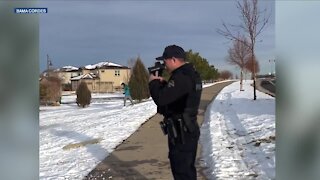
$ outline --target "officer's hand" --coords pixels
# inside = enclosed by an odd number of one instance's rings
[[[153,80],[157,79],[161,81],[162,82],[164,80],[163,77],[159,76],[156,76],[152,74],[150,74],[149,78],[149,82],[151,82]]]

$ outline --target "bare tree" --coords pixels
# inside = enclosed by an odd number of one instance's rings
[[[60,103],[61,97],[61,92],[62,88],[61,83],[61,79],[57,76],[50,76],[48,77],[42,77],[41,81],[40,82],[40,102],[41,104],[52,105],[60,105],[56,102],[58,102]]]
[[[230,71],[226,70],[219,72],[219,78],[224,79],[230,79],[233,75]]]
[[[239,25],[233,25],[227,26],[223,21],[223,30],[218,28],[217,32],[222,35],[231,40],[238,40],[249,47],[251,51],[252,61],[256,58],[254,53],[256,40],[257,37],[262,31],[268,22],[270,17],[270,15],[266,16],[266,9],[263,10],[265,11],[258,11],[258,0],[243,0],[243,1],[242,5],[238,0],[237,5],[237,7],[239,10],[241,14],[241,24]],[[252,74],[253,78],[254,95],[254,100],[256,100],[256,86],[255,67],[253,62],[253,70]],[[240,32],[244,33],[250,40],[250,43],[243,42],[237,35],[241,33]],[[261,16],[263,13],[264,17],[262,19]],[[235,29],[230,29],[230,28],[234,28]]]
[[[247,42],[244,36],[238,38],[242,41],[237,40],[233,40],[233,47],[231,47],[228,51],[228,53],[227,62],[240,68],[240,91],[243,91],[243,74],[246,69],[246,65],[250,59],[251,53],[250,48],[243,43],[241,42]]]
[[[254,60],[252,60],[250,56],[250,59],[250,60],[247,61],[245,65],[245,69],[250,72],[251,72],[252,77],[251,75],[252,80],[254,78],[253,73],[254,70],[255,72],[258,73],[260,72],[260,67],[259,63],[256,58],[256,56]]]

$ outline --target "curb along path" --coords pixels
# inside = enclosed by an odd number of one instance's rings
[[[159,123],[162,119],[162,115],[156,114],[142,125],[139,129],[120,145],[107,157],[94,168],[84,179],[109,180],[109,179],[124,180],[145,180],[149,179],[160,180],[166,180],[173,179],[170,168],[168,156],[167,137],[162,134]],[[202,124],[206,108],[224,87],[234,82],[234,81],[219,83],[203,89],[199,108],[201,113],[198,116],[199,125]],[[201,147],[199,144],[196,163],[199,180],[206,179],[202,169],[199,164],[200,158]]]

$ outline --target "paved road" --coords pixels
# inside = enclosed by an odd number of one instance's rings
[[[122,180],[144,180],[148,179],[161,180],[168,180],[173,179],[171,173],[168,156],[167,137],[163,135],[158,123],[162,120],[162,115],[156,114],[145,123],[133,134],[125,141],[120,145],[107,157],[100,163],[87,175],[85,179],[103,179],[107,180],[111,179]],[[233,82],[224,82],[204,89],[202,93],[200,105],[199,109],[201,113],[198,116],[199,123],[202,124],[205,110],[208,105],[216,96],[220,92],[222,88],[232,83]],[[197,163],[196,163],[198,174],[198,178],[196,179],[202,180],[206,179],[202,169],[199,165],[201,148],[199,146],[197,154]]]
[[[270,95],[274,97],[276,96],[276,89],[275,80],[267,79],[259,79],[258,77],[257,82],[257,89],[260,91]]]

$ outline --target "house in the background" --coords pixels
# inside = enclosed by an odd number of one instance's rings
[[[120,90],[121,86],[122,81],[123,82],[127,83],[129,81],[130,75],[130,68],[127,67],[122,65],[117,64],[110,62],[101,62],[93,65],[89,65],[79,68],[80,72],[81,75],[74,77],[70,79],[72,85],[72,89],[74,92],[80,83],[80,81],[84,81],[86,82],[88,87],[91,92],[112,92]]]
[[[82,74],[80,69],[76,67],[70,66],[64,66],[64,67],[54,70],[54,71],[61,80],[62,89],[65,91],[72,90],[72,87],[71,80],[73,77],[77,77],[81,75]]]
[[[82,81],[86,82],[87,85],[89,90],[92,92],[99,92],[99,88],[101,88],[96,86],[97,84],[100,80],[99,76],[98,78],[94,73],[90,73],[91,72],[75,77],[71,78],[72,90],[76,90],[78,86],[81,82]],[[108,88],[106,89],[103,90],[109,92],[113,89],[110,88]],[[97,89],[98,87],[98,90],[95,89]]]

